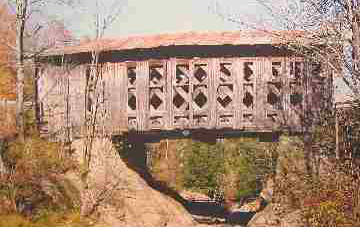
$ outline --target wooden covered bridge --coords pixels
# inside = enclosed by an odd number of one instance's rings
[[[187,33],[132,37],[115,40],[103,40],[52,50],[38,60],[37,83],[38,116],[44,126],[44,132],[54,136],[59,136],[67,130],[72,136],[81,135],[85,119],[85,113],[94,102],[87,97],[85,90],[91,67],[91,51],[96,50],[100,52],[100,75],[97,88],[100,92],[96,102],[100,103],[97,128],[113,135],[125,133],[168,135],[179,133],[185,136],[197,132],[212,132],[219,135],[249,132],[249,133],[290,131],[301,132],[305,129],[305,119],[314,117],[316,110],[324,108],[331,96],[331,78],[327,70],[318,65],[306,63],[302,57],[296,56],[289,50],[281,47],[289,40],[299,38],[303,33],[294,31],[268,32],[254,31]]]

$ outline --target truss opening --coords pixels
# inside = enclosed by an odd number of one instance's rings
[[[180,83],[184,84],[188,84],[189,82],[188,71],[189,73],[189,66],[187,65],[177,65],[176,68],[176,84],[180,84]]]
[[[207,102],[207,98],[205,94],[202,92],[200,92],[195,98],[194,100],[197,105],[201,108],[203,108]]]
[[[189,117],[187,116],[175,116],[174,119],[174,124],[180,126],[184,126],[188,125],[189,121]]]
[[[223,63],[221,64],[220,65],[220,81],[223,83],[227,82],[231,77],[231,73],[229,67],[230,69],[231,65],[230,63]]]
[[[249,92],[246,92],[243,99],[243,104],[248,108],[249,108],[253,106],[253,100],[254,102],[253,97]]]
[[[251,114],[244,114],[243,117],[243,121],[246,122],[253,122],[253,115]]]
[[[219,96],[217,99],[217,100],[221,105],[223,108],[227,108],[230,104],[232,101],[232,99],[228,96],[227,96],[223,99],[222,100]]]
[[[273,77],[277,78],[278,77],[280,76],[281,62],[272,62],[272,73]]]
[[[173,99],[173,103],[176,107],[177,108],[179,109],[181,107],[186,103],[186,101],[181,95],[177,93],[174,97]],[[188,108],[189,107],[185,108],[188,109]]]
[[[129,106],[131,110],[136,110],[136,96],[132,94],[129,94],[128,105]]]
[[[154,107],[155,111],[156,110],[160,107],[163,102],[156,94],[153,94],[150,100],[150,105]]]
[[[279,104],[280,100],[280,99],[277,95],[272,92],[270,92],[267,96],[267,102],[271,105],[276,106],[274,105]]]
[[[158,85],[160,84],[163,77],[161,73],[158,71],[162,69],[160,68],[152,67],[150,70],[150,80],[154,85]]]
[[[197,125],[202,124],[206,124],[208,120],[208,116],[204,115],[194,115],[194,121]]]
[[[267,118],[271,120],[273,123],[274,121],[274,123],[278,121],[278,115],[274,113],[272,114],[267,114]]]
[[[130,85],[134,85],[134,84],[136,80],[136,68],[134,67],[129,68],[131,67],[129,67],[127,71],[128,77],[128,81]]]
[[[194,75],[197,80],[201,83],[206,79],[207,75],[206,71],[203,68],[204,65],[196,65],[195,68],[195,73]]]
[[[244,79],[248,82],[250,82],[252,78],[253,73],[254,73],[252,68],[253,64],[253,62],[245,62],[244,65]]]

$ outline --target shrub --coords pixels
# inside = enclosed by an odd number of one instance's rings
[[[269,176],[274,175],[276,167],[277,154],[276,151],[277,143],[258,142],[254,139],[249,138],[247,139],[243,138],[241,139],[231,139],[225,141],[225,161],[226,171],[225,173],[229,182],[225,183],[226,190],[229,197],[236,197],[234,199],[238,200],[242,198],[257,194],[262,187],[263,181]],[[233,180],[228,177],[234,175]]]
[[[4,158],[5,162],[9,164],[18,174],[38,176],[44,175],[48,175],[54,173],[62,173],[71,168],[73,164],[66,154],[62,146],[58,143],[45,141],[45,140],[37,136],[33,136],[27,139],[26,143],[16,142],[12,142],[8,144],[8,148],[4,154]]]
[[[209,195],[220,188],[223,181],[222,178],[225,172],[224,159],[224,149],[223,145],[219,143],[215,144],[211,144],[198,142],[192,142],[187,144],[185,148],[184,157],[184,187],[192,189]]]
[[[8,173],[4,175],[0,182],[0,197],[3,196],[3,203],[9,203],[11,209],[6,213],[17,212],[26,215],[32,216],[40,210],[45,208],[56,211],[75,207],[74,203],[76,199],[72,198],[74,190],[59,179],[59,175],[71,168],[75,165],[58,143],[48,142],[36,136],[27,139],[26,143],[16,142],[9,143],[3,154],[4,160],[8,169]],[[54,192],[54,195],[50,195],[49,192]]]
[[[224,143],[211,144],[198,142],[192,142],[185,145],[179,145],[184,151],[184,165],[183,169],[184,175],[184,186],[210,195],[215,191],[219,191],[225,192],[225,196],[232,200],[237,199],[256,194],[262,188],[262,182],[266,177],[275,173],[276,161],[277,157],[276,152],[276,143],[257,142],[255,138],[240,139],[225,139]]]
[[[45,211],[39,215],[35,220],[30,220],[22,216],[17,214],[7,215],[0,215],[0,227],[88,227],[93,226],[94,222],[90,219],[81,217],[80,213],[76,211],[66,213],[56,212],[58,213]]]

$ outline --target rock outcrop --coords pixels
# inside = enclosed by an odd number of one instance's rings
[[[300,209],[303,196],[306,173],[306,164],[304,152],[304,146],[302,142],[295,137],[291,137],[281,136],[278,149],[279,154],[275,178],[274,181],[270,180],[261,195],[266,201],[270,203],[265,209],[255,215],[248,224],[248,227],[268,227],[272,226],[287,227],[299,227],[303,226],[301,213]]]
[[[82,190],[82,206],[88,206],[87,209],[90,209],[98,221],[96,227],[160,227],[164,226],[171,227],[190,227],[195,225],[194,221],[180,203],[156,190],[152,188],[133,170],[127,167],[126,163],[122,160],[120,156],[110,140],[104,139],[97,139],[94,144],[90,169],[87,175],[86,179],[81,179],[78,174],[69,174],[69,178]],[[80,140],[73,142],[74,156],[80,164],[82,161],[82,153],[84,149],[84,142]],[[87,188],[82,187],[87,184]]]
[[[302,227],[304,226],[301,220],[301,212],[298,210],[287,212],[283,210],[282,209],[280,204],[270,204],[262,211],[258,213],[251,219],[247,225],[249,227],[275,227],[273,226],[282,227]]]

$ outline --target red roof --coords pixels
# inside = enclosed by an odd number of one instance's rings
[[[297,31],[293,30],[289,31],[284,30],[279,31],[242,30],[244,31],[209,32],[191,32],[170,34],[166,34],[143,36],[133,36],[125,38],[115,39],[103,39],[96,41],[92,41],[80,44],[76,46],[70,46],[63,48],[53,49],[46,52],[46,55],[52,55],[71,54],[85,52],[89,52],[96,49],[102,51],[139,49],[154,48],[164,46],[199,45],[251,45],[268,44],[272,45],[289,43],[287,42],[301,37],[305,33],[302,31]]]

